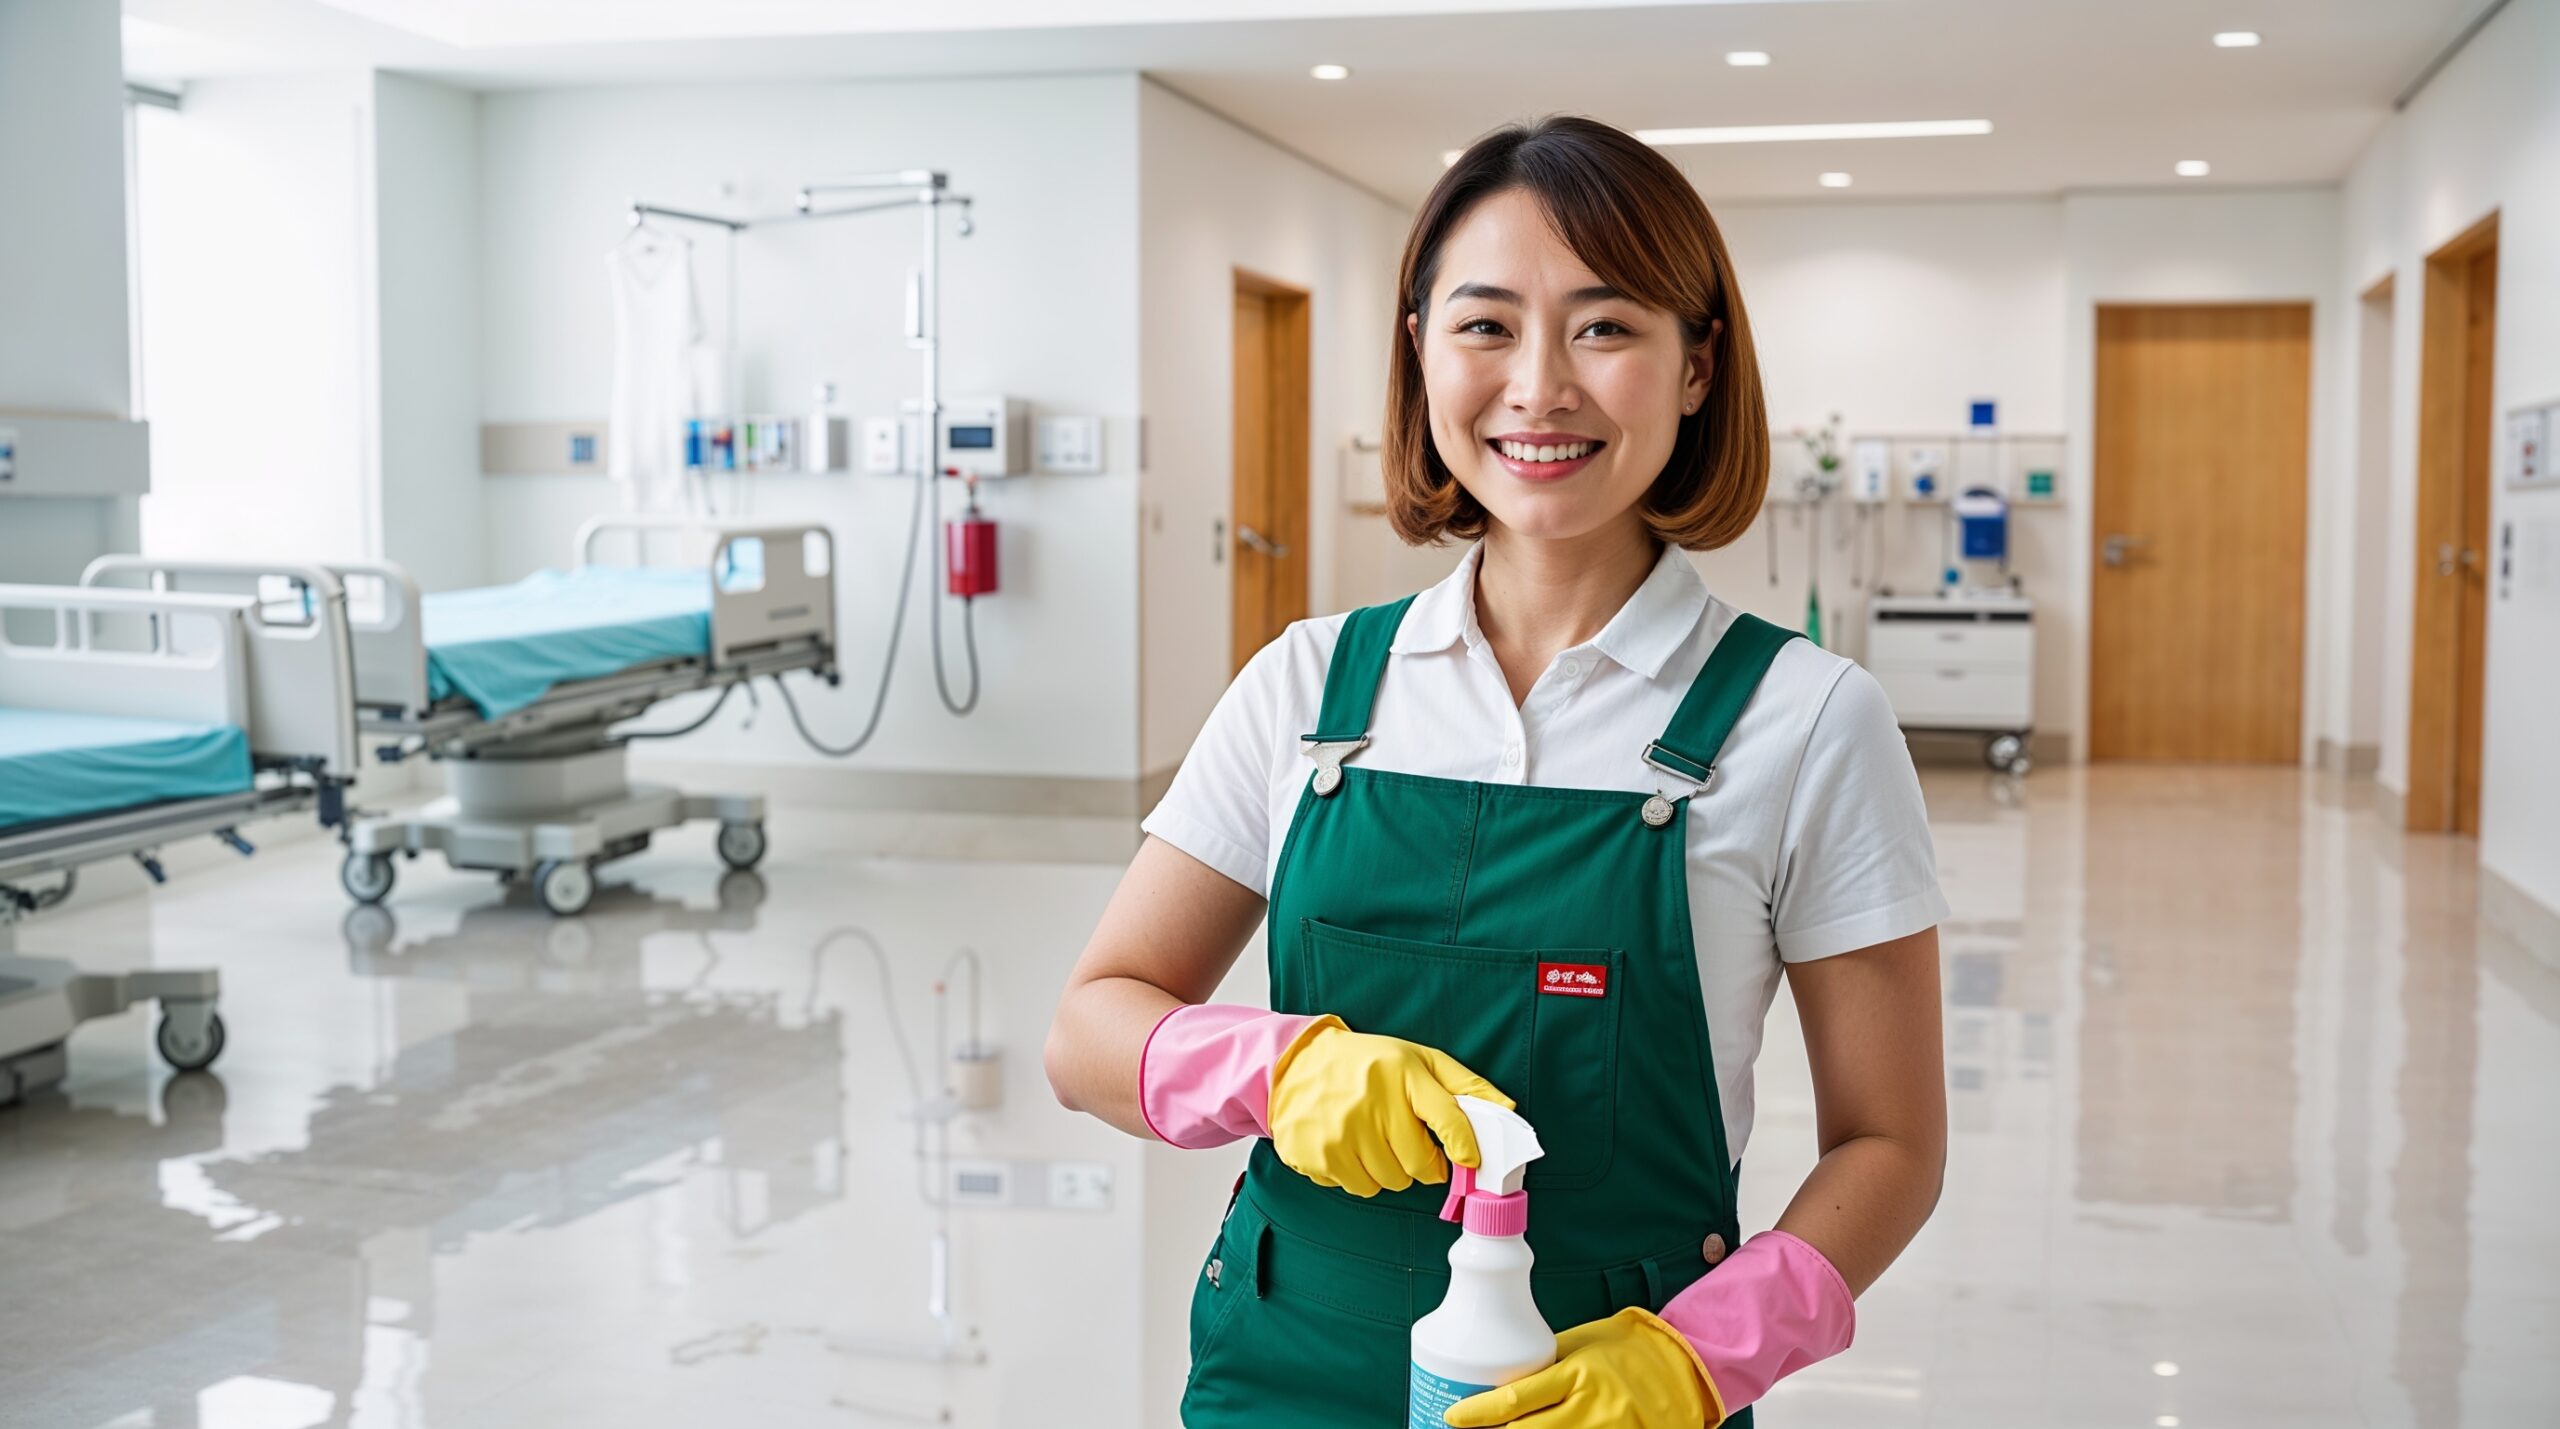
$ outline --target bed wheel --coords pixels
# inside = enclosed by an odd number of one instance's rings
[[[590,868],[582,861],[556,860],[544,862],[535,869],[534,878],[537,894],[543,906],[557,916],[567,917],[583,913],[593,901],[596,881]]]
[[[220,1056],[226,1044],[226,1030],[222,1019],[205,1003],[165,1004],[155,1035],[155,1045],[161,1057],[180,1073],[205,1070]]]
[[[2031,767],[2026,741],[2021,735],[2014,733],[1999,733],[1986,738],[1984,745],[1985,762],[1992,768],[2001,772],[2024,775]]]
[[[350,852],[342,863],[341,880],[343,889],[359,904],[377,904],[383,901],[392,890],[395,879],[395,867],[389,855],[380,853],[365,854]]]
[[[762,823],[726,823],[721,826],[716,842],[717,854],[730,869],[743,871],[754,868],[762,860],[767,850],[767,839]]]

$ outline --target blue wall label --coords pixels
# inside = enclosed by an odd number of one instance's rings
[[[1490,1385],[1469,1384],[1443,1378],[1415,1364],[1411,1369],[1408,1429],[1447,1429],[1445,1412],[1462,1400],[1490,1389]]]

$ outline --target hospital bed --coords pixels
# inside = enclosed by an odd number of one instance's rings
[[[652,833],[696,820],[718,821],[717,855],[732,868],[752,868],[767,851],[760,795],[689,793],[628,778],[628,734],[615,729],[662,701],[801,670],[836,679],[832,534],[819,525],[715,526],[672,518],[625,517],[590,520],[576,536],[577,565],[500,587],[424,595],[404,570],[388,561],[330,565],[349,591],[355,716],[363,738],[387,761],[425,755],[443,766],[448,793],[410,814],[351,818],[340,883],[358,903],[379,903],[393,890],[396,857],[440,851],[451,865],[530,880],[540,902],[556,915],[577,915],[593,901],[597,866],[648,847]],[[117,556],[94,562],[84,582],[144,580],[161,589],[239,589],[262,574],[256,566]]]
[[[63,901],[83,865],[130,856],[159,881],[158,849],[181,838],[211,834],[244,855],[253,851],[239,828],[255,821],[316,810],[325,823],[340,820],[359,751],[352,710],[353,666],[342,589],[318,568],[287,568],[276,579],[292,589],[291,598],[0,585],[0,1105],[63,1076],[66,1039],[74,1026],[152,999],[161,1003],[156,1048],[178,1070],[200,1070],[224,1050],[217,974],[207,969],[83,974],[64,961],[15,955],[13,925]]]

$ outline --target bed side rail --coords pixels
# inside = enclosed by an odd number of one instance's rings
[[[245,650],[248,599],[239,596],[0,584],[0,706],[75,713],[144,717],[247,726],[249,706]]]
[[[422,622],[421,593],[414,579],[395,562],[337,561],[328,565],[348,591],[350,638],[354,656],[356,703],[364,708],[390,710],[404,716],[422,716],[431,706],[427,649]]]
[[[835,544],[829,527],[805,523],[726,525],[673,516],[607,516],[590,519],[577,532],[576,551],[581,566],[602,565],[610,539],[638,566],[707,568],[712,582],[712,659],[715,666],[733,663],[738,654],[799,640],[813,641],[832,654],[836,638]]]
[[[95,559],[82,575],[84,587],[115,589],[138,585],[153,591],[238,596],[251,602],[243,617],[248,714],[242,722],[255,758],[287,763],[340,778],[353,778],[360,762],[355,715],[357,672],[345,587],[329,569],[311,564],[112,555]]]

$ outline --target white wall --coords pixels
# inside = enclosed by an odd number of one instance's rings
[[[378,401],[381,549],[430,591],[477,585],[484,580],[482,502],[477,428],[479,404],[478,96],[427,81],[382,72],[374,77],[373,211],[378,242]]]
[[[1127,418],[1137,412],[1137,78],[1125,74],[991,80],[518,92],[484,95],[480,115],[481,416],[486,422],[600,420],[608,409],[612,330],[604,261],[633,198],[734,214],[787,212],[798,183],[845,172],[935,166],[977,200],[975,237],[943,240],[944,394],[1006,392],[1049,411]],[[1136,453],[1127,441],[1110,444],[1105,475],[1026,478],[981,496],[1003,527],[1002,590],[976,613],[986,695],[972,716],[950,717],[935,694],[921,593],[914,601],[885,718],[855,767],[1125,779],[1136,778]],[[919,390],[919,362],[903,340],[904,272],[920,259],[920,223],[904,214],[757,229],[737,240],[738,324],[745,406],[804,412],[820,379],[839,384],[839,412],[886,415]],[[913,485],[887,477],[843,474],[757,478],[753,515],[829,522],[837,533],[844,691],[803,702],[823,736],[848,739],[865,718],[886,642]],[[604,476],[484,478],[485,577],[502,580],[566,561],[577,522],[619,504]],[[820,764],[774,710],[746,731],[730,716],[683,742],[686,758],[792,765]],[[709,332],[727,326],[722,236],[699,235],[694,269]],[[946,603],[947,655],[956,693],[964,676],[956,601]]]
[[[2417,411],[2425,256],[2494,210],[2501,219],[2493,409],[2501,419],[2508,408],[2560,395],[2560,173],[2560,3],[2526,0],[2503,11],[2389,124],[2352,170],[2345,185],[2340,303],[2387,274],[2396,275],[2388,528],[2383,547],[2385,641],[2381,666],[2382,782],[2406,792],[2415,526]],[[2560,543],[2560,492],[2506,490],[2501,469],[2492,479],[2491,539],[2513,528],[2517,567],[2511,593],[2499,595],[2494,580],[2488,616],[2480,854],[2482,864],[2550,908],[2560,909],[2560,744],[2552,738],[2552,712],[2560,702]],[[2334,441],[2353,441],[2354,422],[2341,416]]]
[[[120,15],[114,0],[0,0],[0,356],[0,410],[124,418],[128,414],[129,370]],[[130,541],[133,519],[130,500],[0,496],[0,582],[74,580],[87,559]]]
[[[1437,579],[1456,560],[1457,550],[1408,552],[1379,521],[1342,512],[1339,450],[1354,433],[1376,438],[1383,420],[1386,367],[1396,308],[1392,292],[1407,212],[1155,83],[1139,85],[1141,377],[1150,455],[1140,494],[1143,562],[1141,615],[1142,770],[1155,773],[1176,766],[1230,678],[1232,595],[1213,522],[1232,530],[1232,324],[1234,271],[1239,268],[1310,292],[1310,614],[1387,599]]]
[[[287,555],[304,560],[366,558],[377,554],[373,274],[371,76],[348,73],[211,79],[188,86],[183,110],[140,109],[138,188],[144,381],[151,405],[154,492],[142,502],[142,544],[152,554],[224,557]]]

